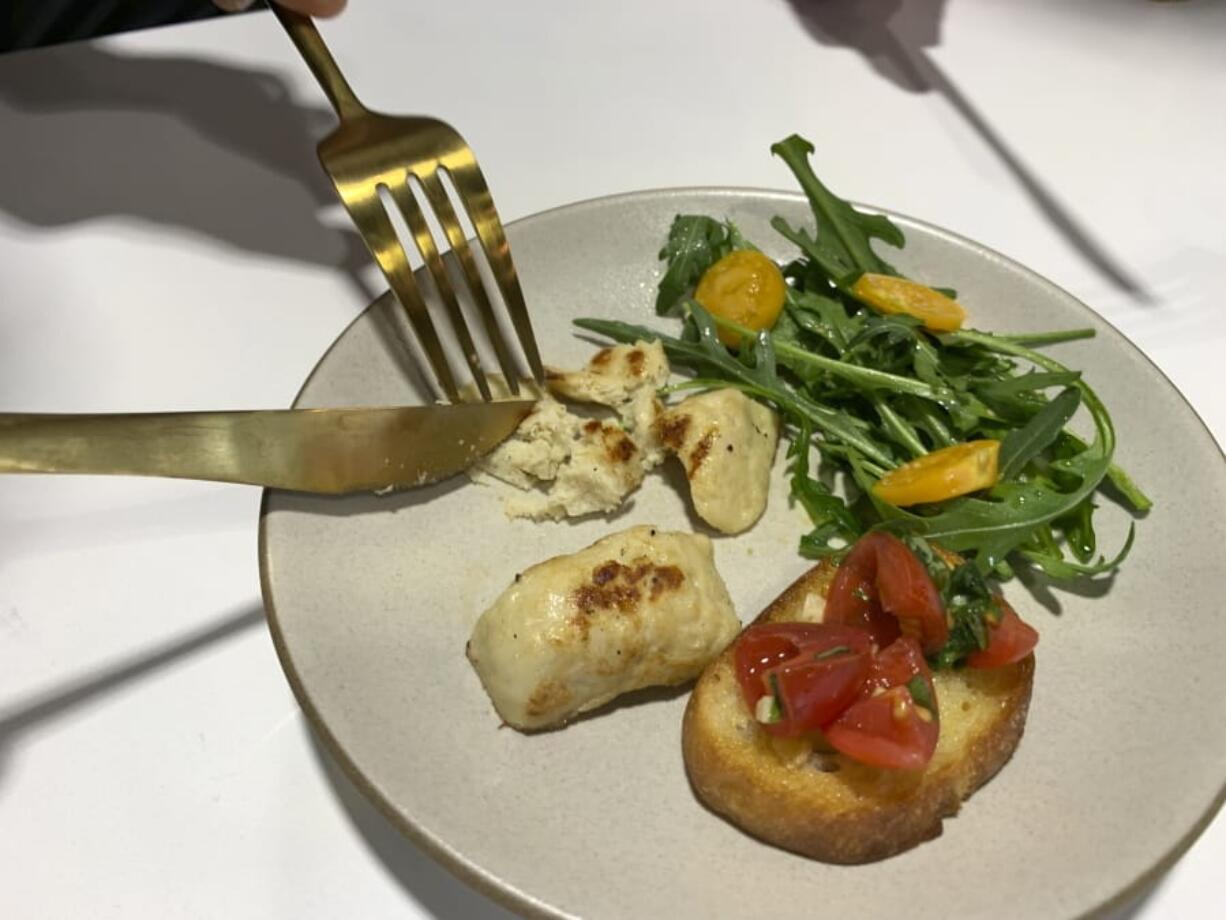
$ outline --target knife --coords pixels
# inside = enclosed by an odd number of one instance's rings
[[[435,482],[462,471],[505,439],[534,406],[532,399],[417,407],[337,408],[207,412],[74,415],[0,413],[0,473],[35,473],[155,476],[250,484],[295,491],[328,494],[415,487]]]

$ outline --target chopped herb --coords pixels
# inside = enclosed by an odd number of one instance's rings
[[[906,686],[915,702],[930,712],[935,719],[939,720],[939,712],[935,698],[930,687],[922,675],[917,674],[908,681]]]
[[[830,648],[819,653],[814,656],[815,661],[825,660],[852,652],[851,646],[841,645]]]
[[[784,702],[777,675],[772,673],[768,675],[768,681],[774,706],[772,712],[773,716],[772,721],[780,721],[786,716],[786,709]]]
[[[941,590],[942,599],[950,625],[949,638],[943,647],[929,658],[935,668],[948,668],[962,663],[966,657],[987,647],[989,623],[999,622],[1000,614],[996,599],[982,573],[973,563],[965,562],[950,571]]]

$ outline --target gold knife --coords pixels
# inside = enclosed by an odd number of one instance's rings
[[[421,486],[459,473],[506,438],[534,406],[532,399],[419,407],[355,408],[89,415],[0,414],[0,473],[38,473],[154,476],[242,483],[303,492],[333,494]]]

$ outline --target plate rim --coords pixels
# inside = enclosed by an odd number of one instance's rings
[[[325,750],[359,791],[400,832],[457,879],[479,891],[499,905],[525,917],[564,920],[572,916],[511,885],[458,854],[443,841],[402,816],[357,765],[321,717],[295,667],[284,637],[272,589],[267,525],[270,499],[280,490],[263,489],[259,509],[257,549],[261,594],[268,626],[278,661],[296,700]],[[921,228],[935,236],[969,248],[1035,280],[1065,298],[1087,317],[1105,325],[1125,347],[1151,367],[1179,398],[1219,457],[1226,463],[1226,451],[1184,393],[1155,362],[1106,317],[1044,275],[993,248],[941,226],[888,208],[860,202],[851,202],[858,209],[881,214]],[[684,186],[653,188],[609,194],[561,204],[513,220],[506,225],[507,231],[522,223],[591,207],[696,196],[806,202],[803,192],[747,186]],[[1226,804],[1226,775],[1219,790],[1193,825],[1149,868],[1110,897],[1078,916],[1077,920],[1101,917],[1132,902],[1159,882],[1202,835]],[[318,372],[343,338],[380,302],[391,295],[390,289],[379,295],[344,326],[314,364],[297,391],[291,404],[295,409]]]

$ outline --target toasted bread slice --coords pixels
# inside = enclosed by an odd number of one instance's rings
[[[919,772],[873,769],[837,753],[822,753],[802,744],[772,738],[760,728],[740,692],[731,646],[704,670],[689,701],[683,723],[683,751],[687,772],[697,796],[711,809],[749,833],[769,843],[826,862],[850,864],[869,862],[893,855],[940,834],[944,817],[955,814],[964,800],[1008,762],[1022,735],[1033,683],[1034,655],[1002,669],[938,671],[934,678],[941,724],[940,740],[930,764]],[[835,567],[823,562],[801,577],[759,616],[756,623],[818,621]]]

